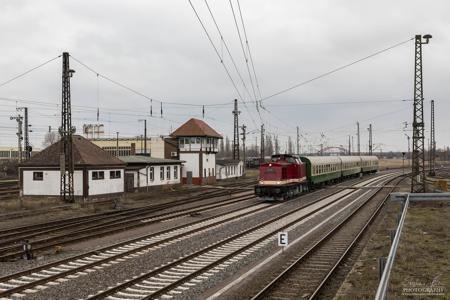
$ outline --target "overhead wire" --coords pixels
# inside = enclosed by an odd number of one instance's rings
[[[246,44],[253,72],[255,79],[257,90],[259,95],[259,99],[263,98],[262,97],[259,82],[255,69],[253,60],[253,56],[252,56],[249,44],[246,30],[242,12],[239,0],[237,0],[238,8],[242,25],[243,30]]]
[[[225,71],[235,90],[241,101],[245,101],[244,100],[237,86],[228,69],[221,58],[221,57],[209,33],[206,28],[197,11],[190,0],[188,0],[188,1],[196,16],[208,39],[216,54],[218,56],[219,60]]]
[[[373,57],[393,49],[409,42],[415,38],[410,38],[410,39],[400,42],[388,47],[361,58],[339,67],[333,69],[327,72],[321,74],[312,78],[293,85],[289,87],[272,94],[261,99],[261,103],[262,102],[279,95],[287,92],[314,81],[325,77],[340,71],[354,65],[358,63],[369,59]]]
[[[61,57],[63,55],[58,55],[60,56],[55,57],[44,62],[14,77],[4,82],[0,83],[0,87],[2,87],[13,81],[26,75],[39,68],[44,66],[57,59]]]
[[[235,70],[239,77],[245,90],[250,97],[251,99],[251,96],[247,86],[246,85],[244,80],[238,68],[234,58],[225,40],[216,20],[208,3],[207,0],[205,0],[205,3],[217,30],[220,36],[223,45],[224,45],[227,52],[233,65]],[[257,126],[247,106],[246,101],[242,101],[243,104],[248,113],[251,120],[254,125]],[[243,100],[245,99],[240,99]]]
[[[247,71],[249,76],[250,84],[251,84],[254,97],[254,101],[256,105],[256,109],[260,118],[261,123],[263,123],[262,117],[259,109],[258,100],[256,94],[254,85],[250,70],[248,63],[248,59],[244,48],[242,39],[236,16],[233,5],[231,0],[229,0],[229,2],[233,17],[236,28],[244,58]]]

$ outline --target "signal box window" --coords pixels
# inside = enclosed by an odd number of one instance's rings
[[[174,166],[174,179],[178,179],[178,166]]]
[[[154,181],[154,167],[150,167],[149,175],[150,179],[150,181]]]
[[[33,172],[33,180],[36,181],[43,181],[43,172]]]
[[[103,180],[104,178],[104,171],[93,171],[92,174],[92,180]]]
[[[160,167],[160,180],[164,180],[164,167]]]
[[[121,171],[110,171],[110,179],[116,179],[121,178]]]

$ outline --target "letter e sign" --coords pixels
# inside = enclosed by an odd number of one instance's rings
[[[279,232],[278,235],[278,246],[282,246],[284,247],[288,245],[288,233],[286,232]]]

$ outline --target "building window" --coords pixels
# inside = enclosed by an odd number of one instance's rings
[[[166,179],[169,180],[170,180],[171,175],[170,170],[170,166],[167,166],[166,169]]]
[[[196,140],[196,144],[200,144],[201,142],[201,138],[197,137]]]
[[[104,178],[104,171],[93,171],[92,174],[92,180],[103,180]]]
[[[164,180],[164,167],[160,167],[160,180]]]
[[[43,172],[33,172],[33,180],[36,181],[43,181]]]
[[[183,148],[184,146],[184,138],[180,138],[179,140],[180,148]]]
[[[119,170],[115,171],[110,171],[110,179],[116,179],[121,178],[121,171]]]
[[[206,167],[204,170],[204,178],[208,177],[206,175]]]
[[[150,169],[149,173],[150,181],[154,181],[154,167],[150,167],[149,169]]]
[[[215,176],[215,170],[216,169],[212,168],[212,176]]]
[[[178,179],[178,166],[174,166],[174,179]]]

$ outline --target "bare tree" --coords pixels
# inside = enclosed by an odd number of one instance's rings
[[[59,134],[58,134],[55,132],[47,132],[44,137],[44,142],[43,140],[42,146],[45,148],[55,143],[60,140]]]

